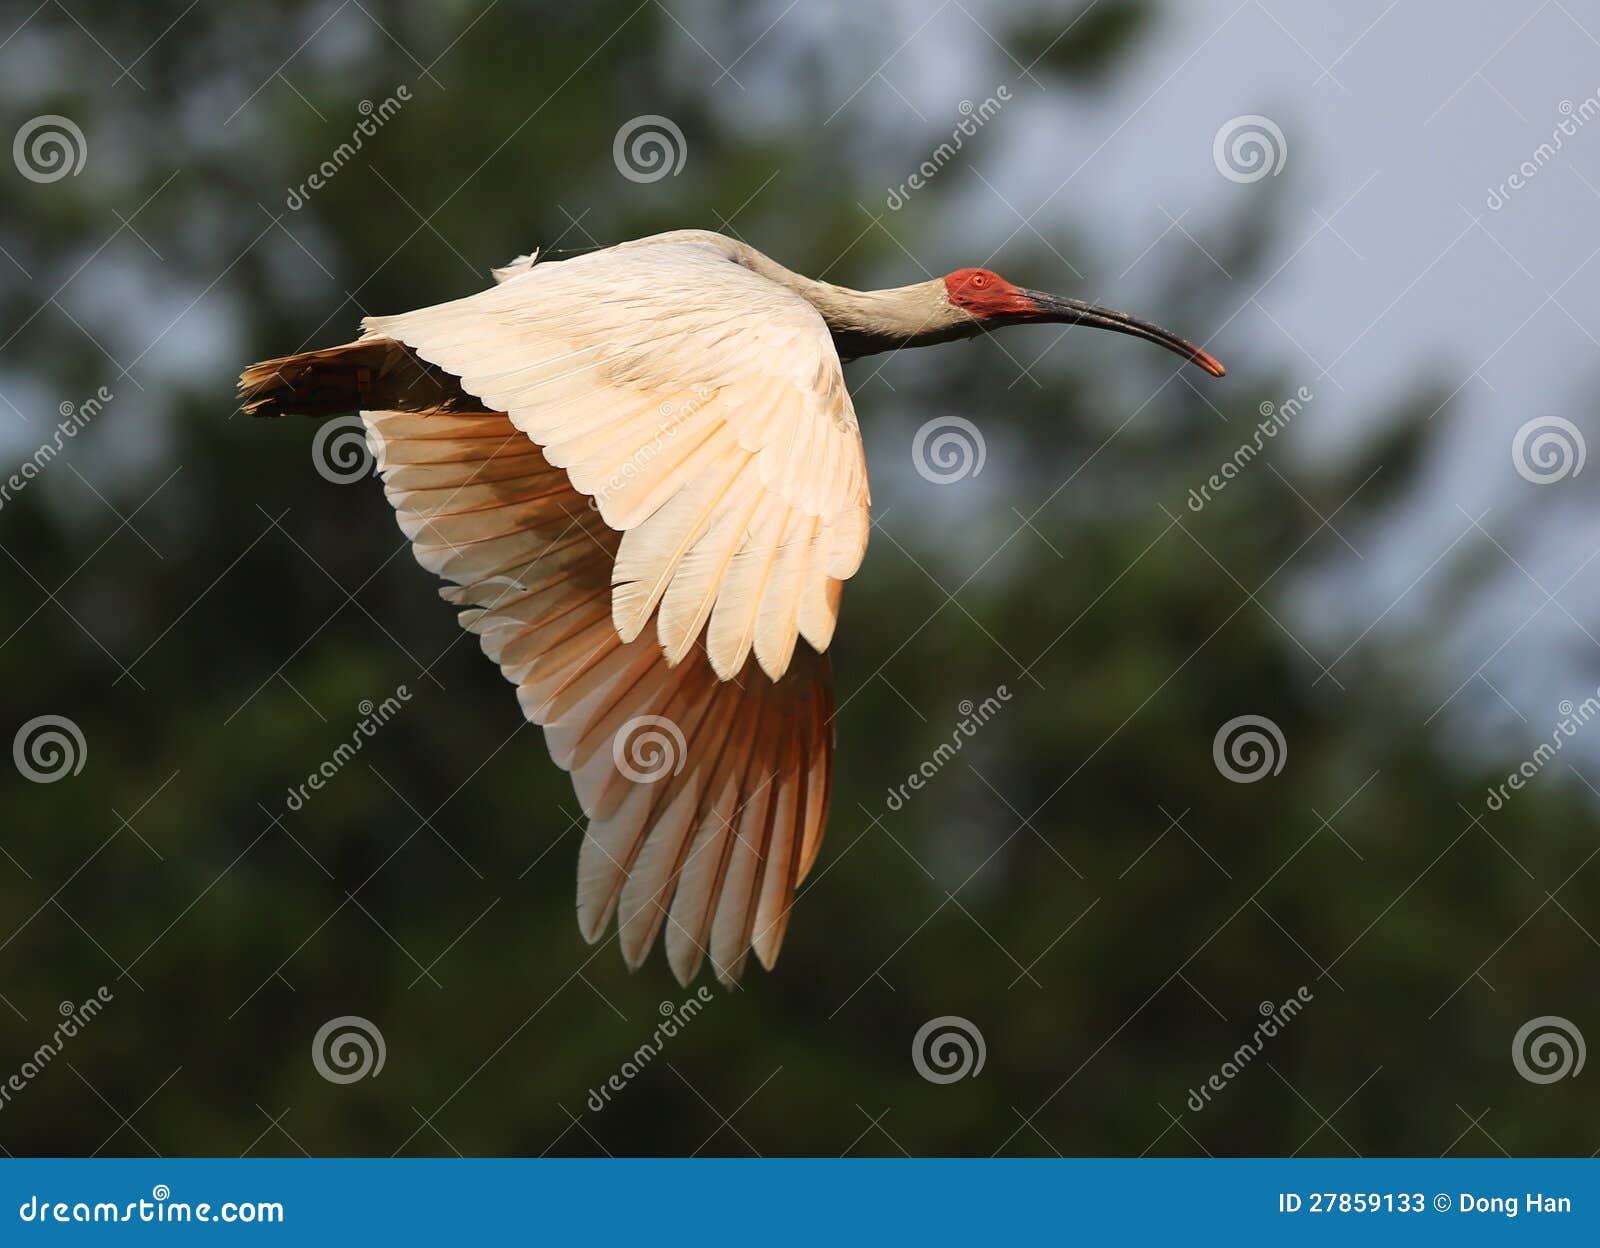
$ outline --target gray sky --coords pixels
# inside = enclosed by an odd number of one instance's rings
[[[1524,423],[1560,416],[1588,435],[1600,361],[1600,235],[1600,115],[1600,15],[1560,1],[1467,6],[1423,0],[1320,5],[1199,0],[1167,6],[1125,72],[1098,89],[1045,95],[983,31],[998,24],[993,4],[901,4],[896,25],[876,21],[875,43],[889,59],[864,86],[857,65],[838,70],[841,108],[829,126],[858,127],[873,115],[901,116],[918,137],[1008,82],[1016,100],[972,138],[942,177],[968,177],[975,203],[1000,198],[995,248],[1061,238],[1066,221],[1087,219],[1109,255],[1094,256],[1093,272],[1116,275],[1116,301],[1130,307],[1163,266],[1190,262],[1208,233],[1261,194],[1283,198],[1287,224],[1260,279],[1238,275],[1238,301],[1196,332],[1227,362],[1265,356],[1290,368],[1286,394],[1304,383],[1317,397],[1272,453],[1311,460],[1349,450],[1424,380],[1452,396],[1436,417],[1449,427],[1423,493],[1388,532],[1348,536],[1357,550],[1301,594],[1296,628],[1326,662],[1350,644],[1389,645],[1432,668],[1438,698],[1424,713],[1505,750],[1505,733],[1547,736],[1562,698],[1587,696],[1600,677],[1593,607],[1600,599],[1587,474],[1536,485],[1515,471],[1512,444]],[[1280,172],[1253,182],[1223,177],[1213,157],[1217,133],[1244,115],[1264,115],[1282,132]],[[1488,555],[1502,572],[1465,621],[1437,621],[1431,592],[1457,557]],[[1503,186],[1529,160],[1540,165],[1519,191]],[[1059,279],[1092,267],[1066,251]],[[1560,151],[1535,156],[1564,120]]]

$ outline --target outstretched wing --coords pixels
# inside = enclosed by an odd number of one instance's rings
[[[833,700],[826,650],[836,621],[840,584],[858,568],[866,544],[868,495],[859,431],[827,328],[809,303],[702,244],[680,240],[634,244],[549,266],[523,257],[481,294],[403,316],[368,319],[362,342],[254,365],[241,379],[245,410],[258,413],[361,411],[399,521],[422,564],[452,583],[441,592],[516,688],[526,716],[543,727],[553,759],[570,773],[589,824],[578,862],[578,917],[585,938],[597,941],[615,915],[624,958],[638,966],[664,927],[669,962],[684,983],[709,955],[720,980],[733,982],[751,950],[769,968],[777,957],[795,892],[819,850],[830,796]]]
[[[543,727],[552,758],[569,772],[589,825],[578,863],[578,917],[584,937],[593,943],[616,914],[619,942],[630,966],[642,962],[662,928],[671,968],[687,984],[708,955],[719,979],[732,984],[751,950],[769,968],[777,957],[796,888],[816,857],[828,808],[833,745],[831,672],[825,655],[801,646],[778,679],[749,660],[726,682],[713,668],[701,643],[672,664],[649,636],[624,640],[613,626],[609,592],[618,549],[627,542],[503,412],[362,412],[396,515],[421,564],[452,583],[441,592],[515,687],[526,717]]]
[[[682,240],[622,246],[555,264],[532,264],[477,295],[407,314],[364,321],[369,339],[392,338],[459,380],[463,391],[505,414],[580,493],[592,499],[605,526],[622,534],[610,580],[612,622],[625,643],[640,637],[654,616],[661,649],[674,666],[703,645],[715,675],[727,681],[744,669],[750,653],[774,681],[789,671],[799,636],[823,652],[835,628],[841,583],[858,569],[869,528],[867,478],[859,430],[830,335],[818,312],[797,294],[729,260],[713,247]]]

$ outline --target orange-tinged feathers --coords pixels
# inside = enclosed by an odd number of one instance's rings
[[[589,825],[579,852],[577,910],[582,936],[597,942],[615,917],[620,948],[630,966],[639,966],[663,931],[670,965],[680,982],[688,983],[708,958],[719,981],[734,984],[752,951],[769,967],[778,955],[794,894],[820,842],[832,758],[831,677],[826,657],[804,643],[795,649],[780,680],[769,677],[746,648],[734,680],[721,679],[702,638],[683,645],[683,623],[658,624],[674,635],[678,661],[671,662],[648,627],[626,642],[613,626],[610,588],[619,547],[626,543],[500,413],[422,415],[369,411],[363,415],[382,446],[386,492],[423,565],[451,582],[441,592],[516,689],[523,712],[543,728],[552,759],[569,772]],[[715,570],[691,568],[680,594],[691,617],[712,611],[703,583]],[[783,609],[806,611],[790,592]]]

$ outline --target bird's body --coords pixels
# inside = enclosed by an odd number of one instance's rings
[[[796,889],[819,849],[831,788],[833,697],[828,658],[844,581],[858,570],[867,544],[869,495],[863,447],[840,361],[974,335],[996,325],[1043,319],[1093,324],[1155,340],[1220,376],[1212,357],[1155,327],[1097,307],[1019,289],[980,269],[889,291],[858,292],[795,275],[743,242],[689,229],[630,242],[554,264],[523,256],[495,274],[499,284],[463,299],[397,316],[366,318],[360,341],[252,366],[240,379],[245,410],[261,414],[361,412],[397,517],[421,564],[451,583],[441,591],[514,686],[526,717],[543,727],[553,759],[570,772],[589,826],[579,857],[578,912],[584,937],[597,940],[615,914],[624,958],[638,966],[664,926],[672,970],[686,983],[709,954],[719,980],[732,984],[751,950],[769,968],[778,954]]]

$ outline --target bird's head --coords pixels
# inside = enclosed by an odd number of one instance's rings
[[[1079,300],[1018,287],[992,271],[979,268],[963,268],[943,278],[948,302],[984,327],[1030,323],[1082,324],[1145,339],[1180,355],[1218,378],[1226,374],[1223,366],[1207,352],[1161,327],[1126,314]]]

